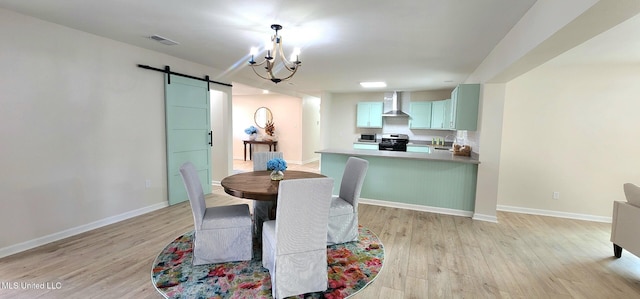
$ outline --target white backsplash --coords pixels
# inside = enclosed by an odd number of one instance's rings
[[[405,117],[385,117],[383,120],[383,125],[382,134],[405,134],[409,136],[409,140],[431,141],[433,137],[434,138],[443,138],[447,137],[446,141],[453,141],[455,137],[456,131],[444,130],[440,130],[412,129],[409,128],[409,118]]]

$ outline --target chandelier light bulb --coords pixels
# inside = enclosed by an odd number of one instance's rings
[[[255,60],[254,59],[255,55],[259,54],[258,53],[258,48],[256,47],[252,47],[250,51],[251,58],[250,59],[249,63],[251,64],[255,64]]]
[[[298,62],[299,60],[299,56],[301,52],[300,48],[299,47],[295,47],[290,57],[290,61]]]
[[[273,45],[274,47],[273,41],[273,37],[268,38],[270,39],[265,40],[264,46],[264,50],[266,51],[269,50],[273,50]]]

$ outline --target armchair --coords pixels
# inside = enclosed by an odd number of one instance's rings
[[[615,201],[613,211],[612,224],[611,241],[613,244],[615,258],[620,258],[622,253],[623,248],[636,256],[640,256],[640,236],[638,235],[637,228],[640,227],[640,187],[630,183],[625,183],[623,187],[627,202],[619,201]]]

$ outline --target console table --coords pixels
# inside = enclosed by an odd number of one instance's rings
[[[266,141],[268,140],[263,140],[259,141],[255,140],[243,140],[244,146],[244,161],[248,160],[247,159],[247,153],[246,155],[247,148],[247,144],[249,144],[249,157],[250,161],[252,158],[252,145],[255,144],[264,144],[269,145],[269,151],[272,151],[272,145],[273,147],[273,152],[277,151],[277,145],[278,141],[274,140]]]

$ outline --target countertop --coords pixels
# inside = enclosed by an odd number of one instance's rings
[[[454,156],[452,152],[445,150],[433,150],[429,153],[406,152],[396,151],[361,150],[357,149],[340,149],[330,148],[317,151],[315,153],[339,154],[348,155],[377,157],[398,158],[412,159],[429,160],[464,163],[481,164],[476,155],[472,153],[472,157]]]
[[[452,142],[445,142],[445,145],[435,145],[431,144],[431,141],[415,140],[416,141],[411,141],[406,145],[411,146],[415,146],[436,147],[444,147],[451,148],[452,146]],[[360,140],[355,141],[354,144],[376,144],[378,143],[382,141],[380,139],[372,140]]]

